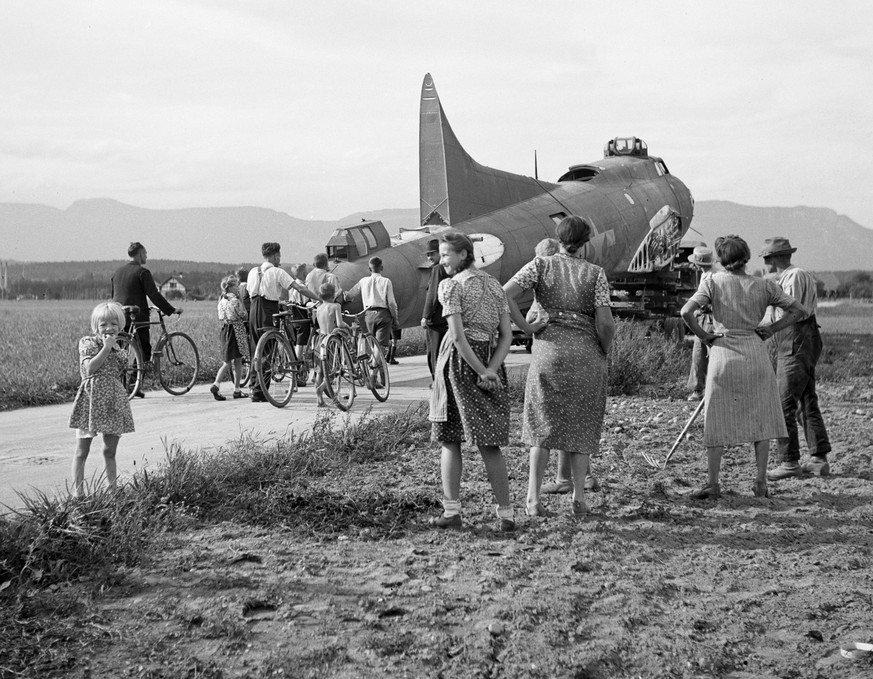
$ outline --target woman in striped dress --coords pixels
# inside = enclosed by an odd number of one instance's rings
[[[505,531],[515,530],[514,513],[510,498],[507,469],[500,446],[509,444],[509,400],[504,359],[509,352],[512,336],[506,297],[498,281],[493,276],[476,269],[473,242],[465,235],[456,231],[447,231],[440,236],[440,263],[450,277],[440,282],[437,295],[448,323],[448,331],[441,343],[435,370],[429,417],[432,423],[432,439],[441,444],[441,476],[444,494],[442,515],[431,520],[432,525],[442,528],[456,528],[461,526],[460,486],[462,466],[461,443],[466,440],[479,448],[497,505],[498,530]]]
[[[724,270],[703,279],[698,290],[681,310],[681,315],[692,332],[710,347],[709,367],[706,380],[704,441],[708,459],[708,483],[691,494],[694,499],[720,498],[719,473],[724,446],[754,442],[757,470],[753,493],[759,497],[768,497],[766,478],[770,439],[787,436],[776,379],[765,341],[776,332],[797,322],[804,314],[802,307],[773,281],[748,275],[745,268],[751,254],[747,244],[740,236],[730,235],[716,239],[715,249]],[[710,303],[714,322],[713,332],[706,332],[699,324],[693,312]],[[785,309],[785,315],[770,325],[759,325],[770,305]]]

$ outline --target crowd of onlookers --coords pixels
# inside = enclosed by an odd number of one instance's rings
[[[615,331],[605,272],[581,256],[592,232],[586,220],[575,216],[562,219],[553,238],[539,243],[534,257],[505,284],[476,267],[473,241],[460,231],[447,230],[427,242],[426,257],[432,262],[421,324],[426,332],[428,365],[433,378],[429,412],[433,440],[440,444],[443,512],[430,522],[441,529],[462,526],[461,484],[464,442],[479,449],[494,496],[499,530],[513,531],[516,519],[502,450],[509,440],[509,400],[504,362],[512,342],[511,321],[533,339],[522,417],[522,438],[531,450],[525,514],[536,518],[550,515],[542,493],[571,493],[570,512],[577,517],[587,514],[585,492],[599,487],[589,463],[598,452],[606,402],[607,358]],[[794,249],[786,238],[768,238],[760,255],[770,276],[761,279],[746,273],[751,251],[744,239],[730,234],[715,240],[715,250],[699,246],[688,260],[702,272],[699,288],[680,312],[695,337],[688,398],[705,400],[704,444],[707,452],[708,481],[690,494],[693,499],[717,499],[721,494],[719,475],[724,447],[745,443],[754,445],[757,474],[751,490],[759,498],[769,495],[768,482],[807,474],[828,475],[830,444],[816,396],[815,369],[823,345],[816,320],[816,283],[810,274],[790,263]],[[218,385],[229,370],[234,380],[233,397],[266,400],[255,383],[249,396],[240,389],[241,362],[287,296],[302,320],[309,318],[308,301],[318,302],[317,322],[324,336],[344,325],[340,303],[361,298],[365,325],[390,357],[399,317],[391,280],[383,275],[381,259],[370,258],[370,273],[346,292],[328,268],[327,255],[319,254],[310,273],[301,268],[292,275],[280,267],[280,244],[263,243],[263,264],[223,279],[218,307],[224,362],[210,390],[217,400],[225,400]],[[146,248],[135,242],[129,251],[131,261],[113,275],[113,302],[99,304],[92,313],[90,334],[78,344],[82,379],[70,422],[78,441],[73,467],[74,490],[81,494],[84,465],[93,437],[103,434],[107,482],[115,487],[115,453],[120,435],[134,430],[127,393],[117,375],[127,361],[114,339],[128,322],[120,305],[137,306],[147,315],[147,297],[166,313],[181,313],[160,296],[146,267]],[[552,449],[558,452],[558,474],[555,482],[542,485]],[[302,322],[295,341],[299,356],[309,340],[310,325]],[[809,446],[810,460],[801,467],[798,422]],[[535,302],[525,316],[515,301],[532,290]],[[770,440],[776,439],[780,465],[768,471]],[[139,337],[148,360],[150,347],[146,329]],[[322,405],[324,390],[316,376],[316,400]]]

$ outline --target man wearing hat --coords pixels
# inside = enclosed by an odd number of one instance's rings
[[[781,460],[781,464],[767,473],[769,481],[801,476],[804,471],[817,475],[828,475],[830,470],[827,458],[831,446],[818,402],[815,387],[815,368],[822,350],[822,341],[815,315],[817,302],[816,281],[812,275],[791,263],[791,256],[796,250],[785,237],[773,237],[765,241],[765,246],[761,253],[767,273],[775,275],[775,279],[785,292],[796,299],[807,314],[805,318],[794,325],[779,332],[773,337],[777,352],[777,377],[788,434],[787,438],[777,439],[777,447]],[[800,467],[798,420],[803,428],[810,455],[809,461]],[[777,320],[782,314],[781,310],[771,307],[769,311],[771,320]]]
[[[440,345],[448,329],[447,321],[443,315],[442,306],[438,299],[438,293],[439,283],[449,276],[440,264],[439,239],[429,239],[424,255],[431,263],[430,275],[425,302],[422,314],[421,325],[426,331],[428,366],[433,377]]]
[[[692,401],[699,401],[703,396],[708,368],[708,350],[699,338],[694,336],[691,365],[687,386],[691,391],[687,400]],[[700,281],[712,274],[712,268],[714,264],[714,254],[712,250],[704,245],[694,248],[692,254],[688,257],[688,261],[697,271],[701,272]],[[708,333],[714,332],[711,305],[704,305],[694,313],[700,325]]]

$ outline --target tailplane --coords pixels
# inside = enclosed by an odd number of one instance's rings
[[[422,226],[439,226],[456,224],[530,198],[556,186],[533,178],[485,167],[472,159],[463,148],[454,134],[444,113],[431,74],[426,74],[422,87],[420,109],[420,217]]]

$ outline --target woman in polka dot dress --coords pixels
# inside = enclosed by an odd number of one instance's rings
[[[128,353],[116,345],[117,334],[125,327],[125,315],[121,305],[114,302],[106,302],[96,306],[92,313],[91,324],[93,335],[81,338],[78,345],[80,370],[82,381],[76,395],[69,426],[77,430],[77,445],[72,467],[74,496],[81,497],[84,491],[84,466],[90,450],[92,440],[100,432],[103,437],[103,451],[106,481],[109,488],[115,490],[117,477],[115,456],[120,436],[135,430],[127,392],[122,381],[122,374],[127,365]]]
[[[515,525],[505,461],[500,447],[509,444],[509,401],[504,361],[511,345],[511,329],[506,299],[498,280],[475,267],[473,242],[465,235],[454,230],[442,234],[440,245],[440,263],[450,277],[439,284],[438,297],[448,322],[448,331],[441,344],[436,366],[430,408],[433,439],[441,444],[441,474],[444,494],[442,515],[432,520],[433,525],[443,528],[461,527],[460,483],[462,468],[461,443],[466,440],[479,448],[497,504],[498,529],[504,531],[514,530]]]
[[[522,268],[505,286],[512,318],[521,329],[534,335],[532,358],[527,378],[523,416],[523,440],[531,446],[529,482],[526,510],[529,515],[536,516],[546,513],[540,501],[540,491],[551,448],[570,452],[573,483],[573,514],[584,515],[587,511],[584,496],[584,485],[590,457],[598,452],[606,401],[607,379],[607,354],[614,335],[615,328],[609,305],[609,288],[603,269],[582,259],[583,246],[591,237],[591,226],[580,217],[572,216],[562,220],[556,229],[561,251],[550,257],[537,257]],[[528,324],[514,301],[523,291],[534,289],[536,302],[546,311],[532,324]]]

